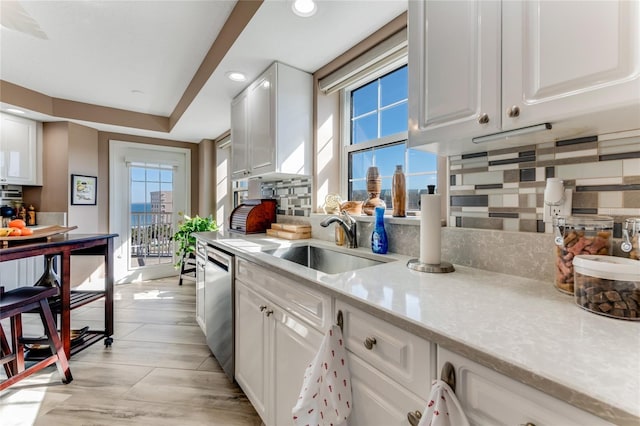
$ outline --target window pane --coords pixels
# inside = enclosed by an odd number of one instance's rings
[[[134,181],[144,181],[145,179],[145,169],[143,168],[135,167],[131,167],[131,180]]]
[[[368,199],[368,196],[366,188],[366,180],[359,179],[357,180],[353,180],[350,184],[351,188],[350,191],[349,200],[354,201],[364,201]]]
[[[367,170],[373,163],[373,151],[367,150],[368,151],[352,153],[350,155],[351,172],[349,178],[352,179],[365,179]]]
[[[408,130],[408,117],[407,102],[403,103],[388,109],[381,111],[381,132],[380,137],[391,135],[400,132]]]
[[[378,81],[376,80],[352,92],[352,117],[356,117],[369,112],[376,111],[378,103]]]
[[[420,208],[419,202],[421,194],[426,194],[428,185],[437,185],[437,174],[424,174],[426,175],[407,176],[406,180],[407,184],[408,198],[407,208],[411,210],[419,210]]]
[[[161,191],[170,192],[172,191],[173,187],[174,186],[170,183],[161,183]]]
[[[356,144],[377,138],[377,114],[372,114],[352,121],[352,144]]]
[[[427,171],[437,171],[437,156],[432,153],[420,150],[414,149],[408,149],[408,158],[407,173],[415,173]]]
[[[384,200],[386,205],[386,209],[392,209],[392,196],[391,191],[392,177],[382,177],[382,188],[380,198]]]
[[[399,101],[407,99],[408,88],[407,71],[407,66],[405,66],[385,76],[380,79],[381,89],[381,108]]]
[[[173,180],[173,172],[174,171],[170,170],[163,169],[161,172],[161,182],[167,182],[171,183]]]
[[[375,157],[375,162],[379,169],[380,175],[383,177],[387,177],[391,178],[396,169],[396,165],[402,165],[404,171],[404,163],[405,143],[398,144],[374,149]]]
[[[147,181],[153,181],[158,182],[160,177],[159,176],[159,170],[157,169],[146,169],[146,175]]]
[[[153,192],[156,192],[160,190],[159,183],[151,182],[147,182],[147,187],[146,202],[149,203],[151,202],[151,195],[149,195]]]
[[[131,203],[145,203],[145,182],[131,182]]]

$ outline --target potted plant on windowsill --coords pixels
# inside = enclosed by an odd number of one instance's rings
[[[174,234],[172,238],[176,243],[175,249],[178,260],[175,265],[176,269],[180,267],[184,261],[194,253],[195,253],[195,248],[196,240],[192,233],[197,232],[216,231],[219,229],[215,221],[211,216],[204,218],[200,217],[197,215],[193,218],[183,214],[183,219],[178,221],[178,231]]]

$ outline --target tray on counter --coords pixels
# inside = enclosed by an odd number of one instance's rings
[[[55,225],[34,230],[32,235],[24,236],[0,237],[0,248],[4,248],[9,247],[10,243],[29,242],[34,242],[34,240],[42,239],[46,239],[52,236],[65,233],[78,228],[76,226],[66,227]]]

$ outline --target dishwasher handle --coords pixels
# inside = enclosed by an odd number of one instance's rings
[[[233,260],[231,257],[216,250],[209,249],[207,252],[207,261],[213,263],[224,270],[228,272],[230,269]]]

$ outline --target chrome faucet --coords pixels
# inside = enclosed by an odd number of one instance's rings
[[[357,248],[357,224],[356,220],[351,217],[344,209],[341,213],[346,218],[344,219],[338,216],[332,216],[322,221],[320,224],[323,227],[327,227],[331,224],[335,222],[344,229],[348,242],[348,248]]]

